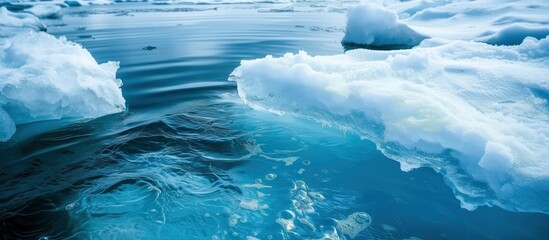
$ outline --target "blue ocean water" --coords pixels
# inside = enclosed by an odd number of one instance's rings
[[[278,5],[155,5],[133,3],[107,6],[92,6],[65,10],[62,20],[49,20],[49,33],[80,43],[100,62],[114,60],[122,62],[118,75],[124,82],[122,89],[128,105],[127,113],[61,126],[51,122],[23,125],[11,142],[0,146],[2,157],[0,172],[0,239],[320,239],[335,238],[335,230],[344,239],[395,239],[413,238],[430,239],[543,239],[549,237],[549,215],[509,212],[496,207],[480,207],[474,211],[464,210],[440,175],[429,169],[401,172],[398,163],[383,156],[372,143],[349,132],[319,124],[313,120],[254,111],[242,104],[236,93],[235,83],[226,81],[228,76],[241,60],[304,50],[313,55],[336,54],[345,51],[340,43],[345,17],[343,13],[311,10],[306,12],[272,11]],[[353,215],[364,218],[348,221]]]

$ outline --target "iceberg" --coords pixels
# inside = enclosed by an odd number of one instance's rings
[[[86,119],[124,111],[125,103],[121,90],[121,80],[116,78],[116,72],[119,66],[117,62],[110,62],[98,64],[89,52],[78,44],[68,41],[63,37],[57,38],[40,30],[46,29],[33,14],[21,13],[13,13],[3,7],[0,12],[0,66],[0,141],[8,141],[15,132],[16,125],[30,122],[65,118]]]
[[[254,60],[244,60],[232,73],[228,80],[236,81],[240,98],[252,108],[279,114],[294,114],[310,118],[322,123],[353,131],[365,138],[372,140],[385,155],[399,162],[405,171],[421,167],[429,167],[442,174],[464,207],[470,209],[483,205],[496,205],[512,211],[549,212],[549,149],[549,97],[549,37],[538,40],[529,36],[518,46],[495,46],[478,42],[434,39],[424,40],[419,46],[408,50],[382,51],[359,49],[332,56],[311,56],[302,51],[297,54],[288,53],[278,58],[270,56]]]

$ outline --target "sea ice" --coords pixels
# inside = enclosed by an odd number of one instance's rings
[[[31,14],[27,13],[15,13],[10,11],[5,7],[0,7],[0,39],[2,38],[11,36],[19,32],[24,28],[29,29],[36,31],[45,31],[46,27],[42,24],[38,18]]]
[[[426,37],[417,33],[398,20],[398,16],[393,12],[376,4],[367,4],[348,9],[347,17],[348,16],[345,36],[341,42],[345,44],[354,44],[377,48],[383,47],[400,48],[409,48],[417,45]]]
[[[58,5],[46,4],[36,4],[30,8],[25,10],[24,11],[32,14],[40,18],[60,18],[61,16],[60,12],[62,8]]]
[[[401,1],[384,2],[386,7],[399,15],[401,21],[419,33],[430,37],[461,40],[475,40],[500,45],[519,45],[526,36],[531,36],[540,39],[549,35],[547,12],[549,11],[549,2],[545,1],[529,0],[520,1],[512,0],[493,0],[471,1],[443,0],[426,1],[422,0]]]
[[[36,121],[66,118],[87,119],[124,111],[125,107],[125,102],[120,88],[121,80],[116,78],[118,62],[110,62],[98,64],[88,51],[78,44],[68,41],[63,37],[57,38],[44,32],[36,31],[43,30],[43,26],[34,15],[23,13],[13,13],[3,7],[0,11],[0,52],[0,121],[0,141],[7,141],[14,133],[14,125]]]
[[[289,53],[280,58],[268,57],[244,62],[230,75],[230,80],[237,82],[238,93],[243,101],[253,108],[281,114],[296,114],[331,123],[346,129],[353,129],[363,137],[373,140],[386,155],[400,162],[404,170],[425,166],[431,167],[445,175],[458,197],[466,203],[474,205],[498,205],[511,210],[549,212],[549,162],[544,160],[549,158],[549,111],[548,107],[549,77],[549,37],[539,40],[528,37],[519,46],[494,46],[483,43],[437,39],[425,40],[417,47],[409,50],[388,51],[356,50],[333,56],[310,56],[304,52],[297,54]]]

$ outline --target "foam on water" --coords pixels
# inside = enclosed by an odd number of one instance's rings
[[[546,54],[549,38],[541,39],[527,38],[521,45],[512,47],[498,47],[474,42],[435,40],[424,41],[420,46],[413,49],[387,52],[363,50],[350,51],[343,55],[313,57],[303,52],[294,55],[289,53],[280,58],[268,57],[244,62],[231,74],[230,80],[237,82],[240,97],[247,104],[256,109],[269,111],[279,114],[296,114],[315,119],[324,124],[332,124],[357,132],[366,138],[373,140],[386,155],[400,162],[403,170],[428,166],[445,175],[458,198],[463,201],[464,206],[498,205],[511,210],[549,212],[546,204],[548,200],[549,164],[545,160],[549,155],[546,147],[549,143],[548,112],[546,95],[549,90],[546,79],[549,61]]]
[[[336,228],[343,234],[348,235],[351,239],[355,238],[370,225],[372,221],[371,217],[365,212],[357,212],[348,216],[346,219],[338,220]]]

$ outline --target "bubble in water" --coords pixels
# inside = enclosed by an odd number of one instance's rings
[[[298,221],[311,229],[312,231],[316,231],[316,229],[313,223],[308,220],[309,219],[303,218],[298,218]]]
[[[258,200],[254,199],[253,200],[247,201],[242,200],[239,205],[241,208],[250,210],[255,211],[257,211],[259,208],[259,204]]]
[[[257,194],[258,198],[262,198],[268,196],[270,196],[270,194],[266,194],[262,192],[258,191],[257,190]]]
[[[325,240],[340,240],[340,238],[338,234],[337,235],[337,231],[334,227],[330,227],[326,230],[325,231],[322,227],[321,230],[323,231],[322,235],[323,236],[318,239]]]
[[[272,173],[268,174],[265,176],[265,178],[267,181],[271,181],[275,179],[277,176],[276,174]]]
[[[295,229],[294,218],[295,220],[295,215],[292,211],[288,210],[286,210],[279,213],[279,217],[275,220],[278,224],[280,224],[285,232],[289,232]]]
[[[74,209],[75,205],[74,203],[70,203],[72,204],[68,204],[65,208],[66,211],[70,211]]]
[[[212,240],[219,240],[220,239],[219,236],[215,235],[213,235],[212,238]]]
[[[253,211],[268,209],[270,207],[266,204],[260,205],[258,200],[256,199],[252,199],[254,200],[247,201],[241,200],[240,204],[239,205],[241,208],[246,209]]]
[[[386,224],[381,224],[381,226],[384,230],[389,231],[396,231],[398,230],[394,227],[390,225]]]
[[[296,172],[301,175],[301,173],[302,175],[305,170],[306,169],[301,168]]]
[[[321,171],[323,174],[327,174],[329,171],[326,169],[321,169]]]
[[[256,184],[243,184],[242,187],[247,188],[254,188],[259,189],[268,188],[272,188],[271,186],[265,185],[258,183],[254,183]]]
[[[256,178],[255,183],[258,184],[262,183],[262,180],[261,179],[257,179]]]
[[[316,201],[321,201],[325,200],[325,198],[321,193],[317,192],[308,192],[309,197]]]
[[[307,166],[311,164],[311,161],[306,159],[307,160],[303,160],[302,163],[303,165]]]
[[[371,216],[364,212],[357,212],[350,215],[345,219],[336,221],[337,223],[336,228],[343,234],[348,235],[353,240],[357,235],[368,227],[369,227],[372,221]]]
[[[211,216],[210,215],[209,213],[205,213],[204,216],[205,217],[207,218]]]
[[[267,238],[268,240],[272,240],[273,238],[273,236],[272,235],[268,235]]]
[[[301,180],[298,180],[294,182],[295,186],[296,189],[300,189],[307,190],[308,187],[307,186],[305,182]]]
[[[289,210],[285,210],[281,212],[279,212],[278,216],[281,218],[285,219],[292,220],[295,218],[295,214],[291,211]]]
[[[229,226],[231,226],[232,227],[237,225],[238,221],[241,217],[241,216],[237,214],[234,214],[230,216],[229,219]]]

